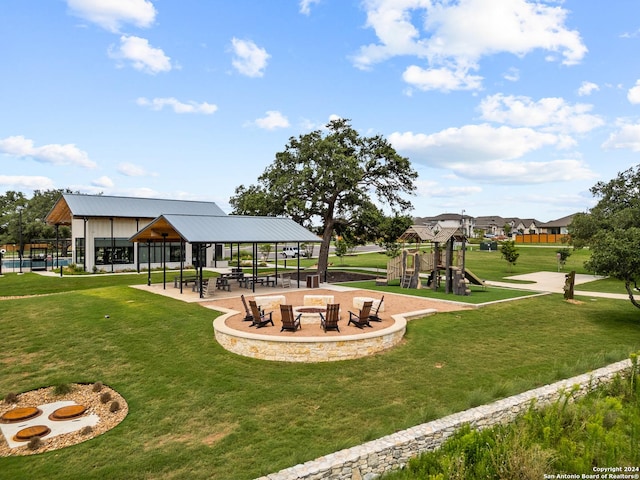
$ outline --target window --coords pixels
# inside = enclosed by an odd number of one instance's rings
[[[95,265],[122,264],[132,264],[134,261],[134,252],[133,243],[124,238],[95,238]]]
[[[165,258],[166,262],[180,262],[181,260],[180,256],[181,246],[179,242],[167,242],[165,245]],[[159,242],[157,243],[152,243],[150,248],[151,262],[161,264],[163,260],[162,255],[162,250],[163,244]],[[140,264],[144,264],[149,262],[149,248],[147,244],[138,244],[138,256]],[[185,256],[183,251],[182,259],[184,262]]]
[[[75,241],[75,263],[78,264],[84,264],[85,256],[85,239],[83,238],[76,238]]]

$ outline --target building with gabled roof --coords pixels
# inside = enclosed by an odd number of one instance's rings
[[[543,223],[539,225],[541,233],[556,234],[569,234],[568,228],[576,214],[575,213],[549,222]]]
[[[176,268],[185,264],[199,266],[215,266],[222,256],[224,244],[239,243],[318,242],[319,238],[290,219],[275,217],[228,216],[214,202],[191,201],[93,195],[63,194],[46,217],[47,224],[71,226],[73,262],[83,266],[86,271],[97,270],[116,271],[164,266]]]

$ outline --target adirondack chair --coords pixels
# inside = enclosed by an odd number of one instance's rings
[[[339,320],[339,314],[340,304],[327,304],[326,316],[320,313],[321,321],[321,325],[325,332],[328,330],[335,330],[339,332],[338,322]]]
[[[245,298],[244,295],[241,295],[241,299],[245,310],[245,316],[244,321],[253,321],[253,315],[250,310],[248,306]]]
[[[371,327],[370,323],[369,318],[370,313],[373,302],[371,301],[365,301],[362,308],[357,314],[349,310],[350,318],[348,324],[349,325],[353,323],[353,325],[361,329],[365,326]]]
[[[257,328],[261,328],[268,325],[270,322],[273,327],[274,325],[272,318],[272,312],[264,313],[266,312],[261,312],[257,304],[254,300],[249,300],[249,304],[251,312],[253,317],[252,326],[256,326]]]
[[[369,315],[369,320],[372,321],[380,322],[382,321],[378,314],[379,311],[384,299],[383,295],[379,302],[375,311]]]
[[[294,317],[293,309],[292,305],[285,305],[281,304],[280,306],[282,322],[282,326],[281,331],[291,331],[295,332],[296,330],[301,329],[301,313]]]

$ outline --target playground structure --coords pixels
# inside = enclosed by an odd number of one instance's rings
[[[403,249],[402,254],[395,258],[389,260],[387,267],[387,283],[399,279],[401,288],[424,288],[422,281],[424,275],[427,274],[426,288],[438,289],[442,278],[440,273],[444,271],[445,293],[452,293],[456,295],[470,295],[469,283],[485,286],[484,282],[471,272],[465,268],[465,236],[459,228],[449,228],[433,229],[427,226],[414,225],[405,231],[399,241],[406,243],[415,243],[419,246],[414,249]],[[430,247],[429,253],[421,250],[421,243],[428,243]],[[462,247],[459,251],[455,249],[455,242],[461,243]]]

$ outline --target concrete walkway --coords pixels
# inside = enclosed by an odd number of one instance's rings
[[[506,282],[486,281],[487,285],[495,286],[499,287],[540,292],[560,293],[564,293],[564,287],[566,272],[553,272],[541,271],[527,274],[505,277],[506,280],[510,280],[522,282],[532,282],[530,283],[514,283]],[[604,278],[599,276],[582,274],[576,274],[574,286],[574,296],[582,296],[608,298],[628,300],[628,294],[621,294],[598,292],[587,291],[576,288],[580,285]]]

